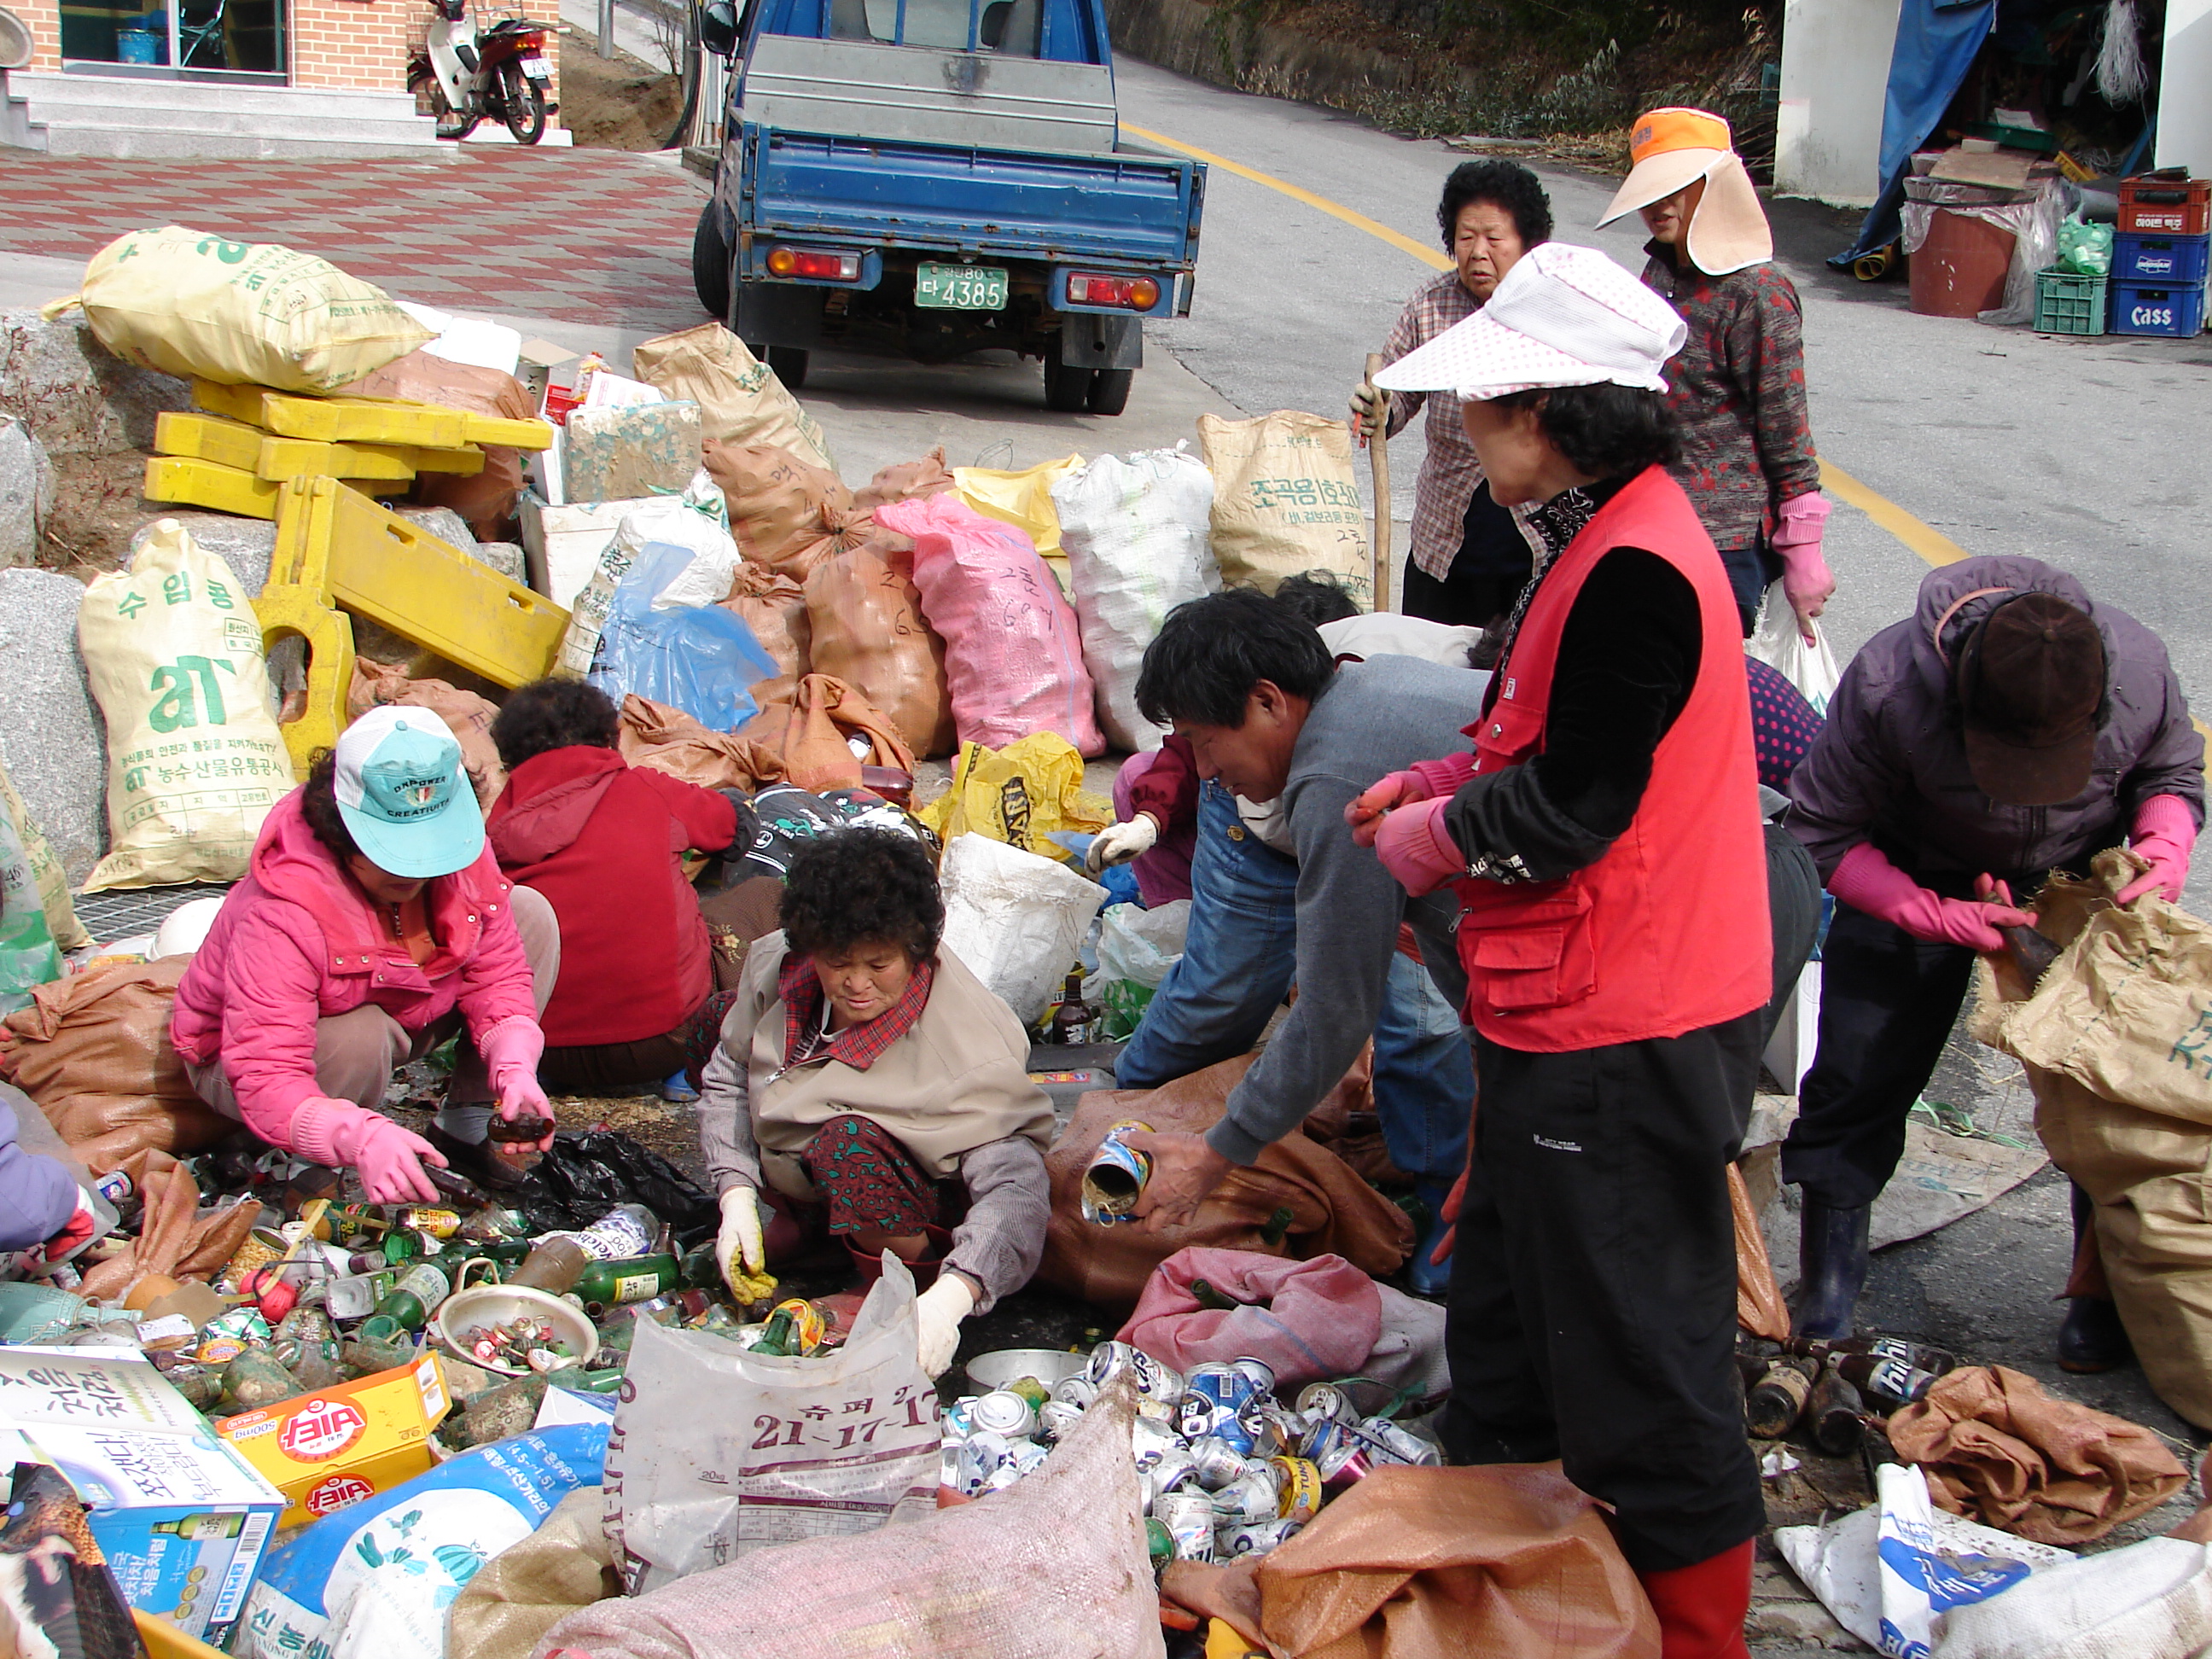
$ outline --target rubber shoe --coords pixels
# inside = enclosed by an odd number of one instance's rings
[[[1836,1208],[1808,1194],[1802,1203],[1800,1252],[1801,1279],[1793,1334],[1802,1339],[1839,1339],[1853,1334],[1855,1307],[1864,1286],[1868,1268],[1870,1206]]]
[[[2118,1369],[2134,1359],[2132,1345],[2112,1299],[2079,1296],[2069,1299],[2069,1309],[2061,1327],[2057,1345],[2057,1362],[2063,1370],[2074,1374],[2098,1374]]]
[[[1659,1620],[1662,1659],[1749,1659],[1742,1630],[1751,1600],[1755,1540],[1748,1540],[1730,1550],[1687,1567],[1637,1575]]]

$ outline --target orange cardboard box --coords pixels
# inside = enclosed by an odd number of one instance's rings
[[[428,1435],[451,1409],[451,1395],[437,1355],[426,1354],[412,1364],[228,1419],[220,1434],[288,1498],[289,1505],[278,1524],[287,1528],[308,1522],[425,1473],[434,1463]]]

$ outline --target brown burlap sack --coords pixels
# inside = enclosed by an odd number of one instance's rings
[[[569,1492],[532,1534],[492,1557],[462,1590],[448,1612],[448,1651],[468,1659],[526,1659],[543,1635],[568,1613],[623,1593],[621,1577],[614,1567],[602,1524],[603,1491],[595,1486]]]
[[[835,474],[801,461],[787,451],[764,445],[744,445],[709,439],[702,445],[704,467],[724,495],[732,534],[744,558],[804,580],[810,570],[832,550],[822,544],[837,533],[854,504],[851,495]]]
[[[681,709],[632,694],[624,696],[619,717],[618,750],[629,764],[651,768],[706,789],[736,788],[749,793],[782,778],[781,760],[754,738],[714,732]]]
[[[918,460],[890,465],[878,471],[867,485],[854,493],[854,505],[865,512],[894,501],[934,495],[954,489],[956,481],[945,464],[945,450],[941,445]]]
[[[138,1234],[123,1250],[88,1269],[77,1293],[102,1301],[123,1297],[141,1277],[154,1273],[179,1280],[211,1281],[243,1245],[260,1212],[259,1201],[251,1198],[204,1213],[199,1210],[199,1190],[188,1171],[159,1152],[142,1151],[124,1164],[144,1204]]]
[[[450,362],[419,349],[342,389],[348,395],[398,398],[512,419],[534,418],[539,412],[526,389],[512,375],[493,368]],[[410,499],[421,505],[450,507],[465,520],[479,540],[511,540],[515,535],[517,503],[524,481],[521,452],[508,447],[485,445],[483,471],[471,475],[419,471]]]
[[[2187,1481],[2187,1470],[2151,1430],[2077,1403],[2052,1398],[2034,1379],[2004,1367],[1958,1369],[1938,1379],[1923,1400],[1896,1413],[1888,1421],[1887,1437],[1901,1459],[1923,1467],[1933,1499],[1944,1509],[2038,1542],[2067,1547],[2087,1544],[2172,1498]]]
[[[238,1127],[198,1099],[168,1036],[175,988],[191,958],[181,956],[151,963],[111,963],[31,990],[32,1003],[0,1021],[0,1075],[30,1094],[80,1160],[95,1173],[106,1172],[145,1148],[186,1154],[216,1145]]]
[[[1170,1565],[1160,1586],[1167,1599],[1228,1622],[1248,1641],[1300,1659],[1461,1659],[1468,1655],[1511,1656],[1513,1659],[1656,1659],[1661,1651],[1658,1621],[1596,1505],[1549,1464],[1443,1468],[1381,1468],[1329,1504],[1297,1535],[1269,1554],[1218,1568],[1179,1561]]]
[[[1740,1328],[1754,1336],[1777,1341],[1787,1340],[1792,1326],[1790,1313],[1775,1278],[1758,1216],[1739,1169],[1731,1163],[1727,1175],[1733,1218],[1736,1255],[1738,1322]]]
[[[760,713],[738,731],[739,738],[753,739],[777,756],[789,781],[811,792],[860,787],[863,765],[891,769],[912,774],[915,757],[896,729],[857,689],[830,675],[809,673],[773,702],[764,701]],[[861,737],[871,745],[865,761],[848,744],[849,737]]]
[[[693,401],[700,408],[703,438],[730,443],[769,446],[787,451],[806,464],[836,471],[835,464],[821,429],[768,367],[756,360],[740,340],[720,325],[713,322],[641,343],[632,354],[635,375],[672,399]]]
[[[827,559],[807,577],[805,585],[811,634],[811,668],[854,686],[888,717],[916,758],[939,758],[954,752],[956,740],[943,642],[923,618],[909,562],[862,546]]]
[[[1097,1091],[1083,1096],[1067,1127],[1046,1158],[1051,1179],[1052,1212],[1039,1280],[1122,1317],[1133,1309],[1155,1266],[1188,1245],[1213,1246],[1302,1259],[1333,1252],[1377,1279],[1395,1272],[1413,1248],[1413,1226],[1404,1212],[1355,1176],[1343,1162],[1295,1130],[1263,1152],[1256,1164],[1233,1170],[1187,1226],[1153,1232],[1127,1224],[1103,1226],[1084,1220],[1079,1200],[1083,1171],[1113,1123],[1134,1118],[1158,1130],[1201,1133],[1218,1120],[1229,1094],[1255,1056],[1237,1057],[1154,1090]],[[1279,1209],[1291,1212],[1288,1231],[1280,1243],[1270,1244],[1261,1235]]]
[[[2152,1388],[2180,1415],[2212,1429],[2212,925],[2152,896],[2119,910],[2111,898],[2145,866],[2132,854],[2115,848],[2100,855],[2087,880],[2056,877],[2035,900],[2040,930],[2066,947],[2030,995],[2007,958],[1983,967],[1974,1035],[2021,1060],[2037,1102],[2037,1129],[2052,1160],[2094,1200],[2095,1255]],[[2093,1263],[2085,1252],[2075,1278],[2083,1292],[2094,1290]]]
[[[729,595],[720,603],[746,623],[757,642],[778,666],[775,678],[757,683],[750,689],[757,706],[764,708],[788,690],[809,669],[810,631],[803,584],[790,574],[765,565],[741,562]]]
[[[489,729],[499,709],[487,698],[437,678],[412,679],[401,665],[383,664],[356,656],[354,678],[348,694],[347,714],[349,723],[381,703],[420,708],[437,715],[457,741],[480,806],[488,810],[502,791],[507,774]]]

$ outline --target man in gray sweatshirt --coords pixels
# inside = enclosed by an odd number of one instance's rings
[[[1222,1119],[1205,1135],[1158,1133],[1131,1139],[1154,1164],[1137,1213],[1155,1229],[1186,1223],[1233,1165],[1247,1165],[1304,1118],[1344,1077],[1376,1025],[1402,922],[1410,923],[1432,981],[1455,1009],[1463,1005],[1465,984],[1452,936],[1457,906],[1448,892],[1415,900],[1351,836],[1345,807],[1382,775],[1463,744],[1462,729],[1477,716],[1486,676],[1401,655],[1337,665],[1313,629],[1253,591],[1232,591],[1189,602],[1172,613],[1146,653],[1136,690],[1140,710],[1188,739],[1208,792],[1276,806],[1265,837],[1283,849],[1284,882],[1295,859],[1295,1005],[1267,1047],[1229,1097]],[[1209,864],[1202,838],[1213,834],[1246,840],[1262,833],[1230,811],[1201,813],[1194,885]],[[1472,1101],[1451,1128],[1462,1152]],[[1458,1170],[1415,1171],[1448,1186]]]

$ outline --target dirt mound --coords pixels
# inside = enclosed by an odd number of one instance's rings
[[[573,133],[575,146],[647,153],[665,148],[682,111],[683,94],[680,79],[623,52],[609,61],[592,53],[580,33],[564,35],[562,53],[562,123]]]

